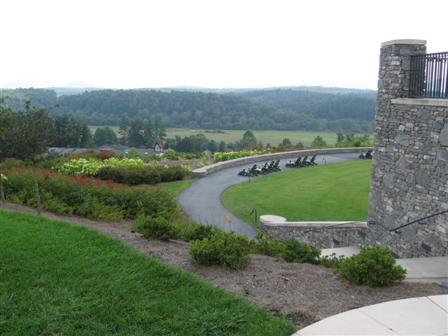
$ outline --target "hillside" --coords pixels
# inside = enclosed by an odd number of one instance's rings
[[[48,89],[28,89],[2,90],[0,95],[11,97],[7,102],[17,109],[25,100],[31,100],[34,105],[49,108],[52,113],[57,114],[69,112],[75,115],[80,121],[93,125],[118,125],[121,117],[126,115],[130,118],[159,118],[166,127],[176,127],[196,129],[215,129],[292,130],[339,131],[370,132],[372,125],[375,102],[375,92],[362,90],[313,87],[315,88],[288,88],[249,90],[231,90],[221,93],[192,91],[194,90],[179,91],[166,89],[162,90],[97,90],[67,95]]]

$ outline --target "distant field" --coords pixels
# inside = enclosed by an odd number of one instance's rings
[[[303,131],[286,131],[264,130],[257,131],[253,131],[258,141],[262,141],[264,145],[269,144],[276,147],[285,138],[289,138],[292,143],[295,144],[300,141],[306,146],[310,144],[317,135],[322,136],[328,145],[334,145],[336,142],[336,133],[315,131],[311,132]],[[175,128],[167,128],[167,134],[169,138],[173,138],[176,136],[188,136],[201,133],[205,134],[208,139],[218,141],[218,142],[223,141],[226,143],[240,141],[245,130],[226,130],[221,133],[205,130],[198,130]],[[91,131],[94,132],[98,126],[91,126]],[[111,127],[115,130],[118,131],[118,127]]]
[[[289,138],[292,143],[295,144],[300,141],[306,146],[310,144],[317,135],[321,135],[328,144],[336,144],[336,133],[326,132],[287,131],[262,130],[253,131],[258,141],[262,141],[265,146],[268,143],[274,146],[278,145],[285,138]],[[242,137],[245,130],[225,130],[224,133],[212,133],[212,131],[202,130],[178,129],[167,129],[168,137],[172,138],[176,136],[187,136],[201,133],[205,134],[207,138],[217,141],[234,142],[241,140]]]
[[[224,206],[237,216],[252,225],[256,225],[253,221],[253,216],[250,215],[251,209],[256,208],[259,215],[272,214],[283,216],[292,221],[338,221],[367,220],[368,196],[370,187],[371,161],[367,160],[355,161],[290,170],[286,172],[271,175],[233,186],[225,191],[222,195],[222,199]]]

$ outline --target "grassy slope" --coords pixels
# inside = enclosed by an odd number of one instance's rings
[[[156,186],[163,190],[164,190],[171,194],[173,197],[177,198],[181,192],[191,185],[194,181],[194,179],[185,179],[185,180],[166,183],[163,183]]]
[[[285,321],[273,318],[267,313],[248,304],[245,300],[203,283],[190,274],[172,269],[152,259],[144,257],[117,241],[88,230],[31,216],[0,212],[0,335],[223,335],[290,335],[294,328]]]
[[[224,206],[246,222],[254,224],[254,217],[249,215],[252,208],[256,208],[259,215],[266,214],[281,215],[292,221],[317,220],[367,220],[368,196],[370,184],[371,161],[354,161],[343,163],[293,170],[287,172],[272,175],[234,186],[223,193],[222,198]]]

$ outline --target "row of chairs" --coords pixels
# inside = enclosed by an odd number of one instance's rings
[[[280,160],[275,160],[277,161],[266,162],[262,167],[258,167],[255,163],[253,166],[242,170],[237,174],[241,176],[254,177],[259,175],[263,175],[268,174],[273,172],[277,172],[281,170],[280,165]]]
[[[359,155],[359,159],[372,159],[373,155],[373,151],[372,150],[368,150],[366,153],[362,153]]]
[[[286,167],[291,168],[297,168],[304,167],[315,166],[318,164],[314,161],[316,160],[316,155],[313,155],[309,160],[307,155],[303,157],[299,156],[295,161],[289,161],[286,165]]]

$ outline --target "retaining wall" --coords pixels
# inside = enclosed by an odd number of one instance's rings
[[[323,155],[347,153],[358,153],[365,152],[373,148],[370,147],[350,147],[348,148],[341,148],[319,149],[300,150],[294,151],[274,153],[260,155],[219,162],[214,164],[199,168],[192,171],[192,174],[197,177],[203,177],[216,172],[229,168],[252,164],[258,162],[292,158],[300,155],[302,156]]]
[[[261,228],[262,231],[278,239],[283,240],[296,239],[311,246],[322,249],[357,245],[358,246],[364,246],[368,232],[368,227],[366,222],[287,222],[285,218],[280,216],[264,215],[260,216]]]

